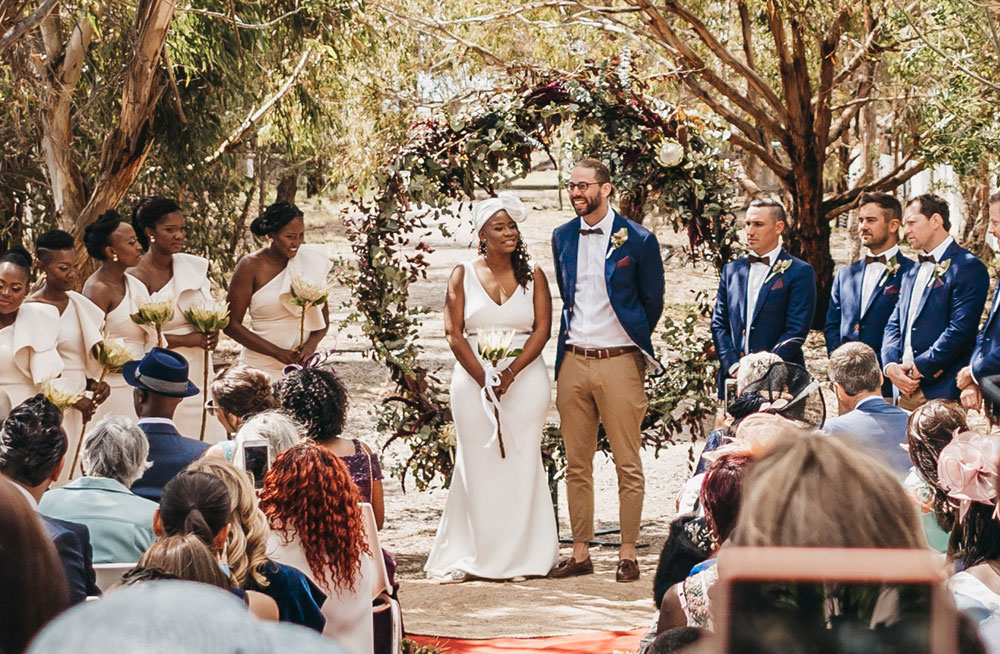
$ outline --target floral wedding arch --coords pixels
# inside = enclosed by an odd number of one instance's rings
[[[719,146],[722,135],[713,135],[701,118],[646,96],[627,56],[589,65],[572,75],[549,75],[532,84],[491,93],[474,112],[415,123],[380,174],[373,198],[357,193],[347,221],[357,268],[342,280],[353,290],[354,313],[371,345],[371,356],[388,366],[395,391],[380,406],[376,420],[378,430],[391,434],[385,446],[402,437],[410,447],[409,458],[395,471],[403,482],[410,471],[421,490],[439,476],[448,484],[453,466],[454,434],[445,388],[435,372],[422,365],[417,335],[420,318],[428,310],[409,304],[409,284],[426,277],[428,246],[420,239],[437,230],[448,237],[445,216],[453,215],[478,192],[493,195],[505,180],[523,177],[533,170],[532,153],[542,151],[554,164],[553,149],[557,135],[570,135],[562,150],[603,159],[613,172],[621,212],[639,223],[653,209],[689,237],[692,254],[707,258],[720,268],[732,256],[734,225],[729,206],[734,187]],[[686,426],[697,431],[711,404],[712,363],[703,355],[703,335],[693,333],[699,312],[691,309],[686,315],[665,320],[671,372],[649,382],[650,407],[644,427],[644,441],[655,448],[672,441]],[[550,436],[544,453],[551,478],[559,467],[559,439]]]

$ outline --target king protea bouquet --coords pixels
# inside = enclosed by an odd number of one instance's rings
[[[156,331],[158,347],[163,347],[162,326],[174,318],[175,312],[176,297],[158,291],[145,300],[137,302],[137,312],[130,315],[131,320],[139,325],[153,325]]]
[[[41,387],[41,391],[47,400],[54,405],[61,411],[73,405],[83,397],[82,393],[70,387],[69,381],[61,377],[53,377],[42,382]]]
[[[106,338],[93,346],[91,350],[92,355],[102,367],[102,371],[97,383],[98,389],[104,381],[108,374],[121,372],[124,365],[133,359],[131,351],[125,341],[120,338]],[[71,480],[75,472],[76,465],[78,461],[84,436],[89,419],[83,421],[83,424],[70,471]]]
[[[477,337],[477,348],[479,356],[484,363],[485,382],[483,389],[483,402],[488,414],[491,407],[496,429],[495,436],[499,445],[501,457],[505,458],[505,449],[501,429],[501,407],[500,402],[493,389],[501,383],[499,366],[502,361],[517,357],[523,352],[523,348],[513,348],[514,331],[494,328],[484,330],[479,330]]]
[[[291,296],[288,303],[300,308],[300,334],[299,349],[303,346],[305,341],[304,324],[306,313],[309,308],[326,303],[329,292],[328,287],[310,282],[302,277],[292,277],[290,284]]]
[[[230,321],[228,305],[223,302],[211,300],[202,303],[193,305],[183,313],[186,320],[199,332],[206,335],[219,332],[228,327]],[[205,349],[203,354],[204,360],[204,366],[202,390],[206,397],[209,371],[209,350]],[[202,418],[200,432],[200,440],[204,441],[207,416],[207,409],[203,402]]]

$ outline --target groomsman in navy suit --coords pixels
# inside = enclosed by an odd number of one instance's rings
[[[887,325],[882,354],[885,374],[895,386],[899,406],[911,411],[930,399],[940,398],[958,400],[960,396],[956,378],[960,370],[969,363],[989,286],[988,272],[982,261],[956,243],[950,235],[950,212],[946,201],[936,195],[926,194],[910,200],[904,213],[904,234],[911,245],[921,252],[917,262],[902,279],[899,301]]]
[[[997,320],[998,302],[1000,298],[995,290],[986,322],[977,337],[976,346],[971,357],[970,364],[958,372],[957,385],[961,391],[961,400],[964,407],[978,410],[983,402],[978,381],[985,377],[1000,374],[1000,320]],[[988,233],[996,239],[990,246],[996,251],[1000,246],[1000,190],[989,197],[989,216]],[[1000,292],[1000,282],[996,289]]]
[[[783,251],[778,241],[786,225],[785,208],[775,200],[763,198],[753,201],[746,213],[746,245],[750,251],[748,256],[726,264],[722,273],[711,324],[712,337],[720,364],[718,383],[719,397],[723,397],[724,381],[727,377],[735,377],[742,357],[753,352],[772,351],[788,362],[804,365],[802,347],[812,322],[816,300],[815,276],[812,266]]]
[[[861,241],[867,249],[864,258],[841,269],[835,277],[824,330],[828,355],[844,343],[860,341],[868,345],[880,358],[885,328],[899,298],[900,282],[903,276],[915,263],[901,254],[897,242],[897,236],[902,218],[902,206],[894,196],[884,193],[865,193],[861,197],[858,213],[858,228]],[[892,383],[886,378],[882,385],[882,396],[891,397]]]
[[[553,568],[549,577],[560,578],[594,573],[588,545],[594,536],[593,458],[596,452],[599,424],[605,427],[618,477],[621,544],[615,581],[630,582],[639,579],[636,550],[644,495],[644,476],[639,453],[642,441],[641,424],[648,404],[643,382],[647,368],[660,371],[650,338],[663,310],[664,278],[663,265],[657,240],[651,232],[615,212],[608,201],[613,190],[609,169],[600,161],[585,158],[574,167],[567,189],[577,217],[559,227],[553,232],[552,245],[556,276],[563,304],[555,367],[558,409],[567,462],[567,495],[573,539],[573,555]]]

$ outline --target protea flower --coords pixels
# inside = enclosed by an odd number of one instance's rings
[[[138,311],[130,316],[133,322],[140,325],[153,325],[157,335],[157,346],[163,346],[162,331],[163,325],[174,318],[176,297],[158,291],[145,300],[137,303]]]
[[[304,330],[304,321],[307,310],[313,306],[318,306],[326,303],[330,289],[324,285],[313,283],[301,277],[296,277],[291,278],[290,287],[291,293],[290,304],[300,308],[300,338],[299,349],[303,346],[305,341]]]
[[[228,304],[222,302],[211,300],[193,305],[183,312],[185,319],[199,332],[203,334],[211,334],[224,330],[230,323]],[[203,353],[204,361],[202,390],[207,393],[209,366],[209,350],[205,349]],[[207,408],[203,402],[200,435],[200,440],[204,440],[207,418]]]
[[[55,377],[45,380],[41,385],[41,390],[46,399],[62,411],[78,402],[83,396],[81,392],[71,387],[68,380],[61,377]]]
[[[668,168],[677,166],[683,161],[685,154],[684,147],[677,141],[673,139],[663,139],[658,148],[656,160],[663,166]]]

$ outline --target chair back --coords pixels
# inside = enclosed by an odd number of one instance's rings
[[[372,599],[376,599],[383,592],[391,595],[392,591],[379,538],[377,524],[373,508],[370,503],[360,503],[365,532],[365,536],[370,552],[375,573],[372,582]]]
[[[107,592],[112,586],[120,582],[123,574],[134,567],[136,563],[105,563],[103,564],[94,564],[93,567],[96,574],[96,582],[98,586],[103,592]]]

